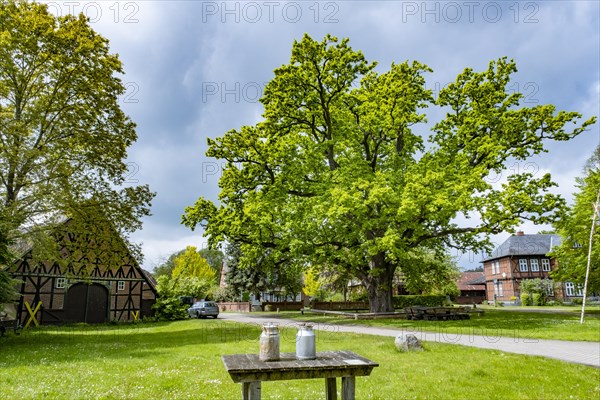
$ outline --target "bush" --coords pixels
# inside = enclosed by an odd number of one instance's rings
[[[158,278],[156,287],[158,294],[156,302],[152,307],[155,312],[156,317],[162,320],[172,320],[183,319],[187,317],[187,310],[193,302],[193,298],[204,298],[210,288],[211,282],[205,279],[193,277],[189,277],[172,278],[166,275],[164,275]]]
[[[544,305],[544,296],[540,293],[533,293],[532,296],[533,305],[536,306],[540,306]]]
[[[190,307],[186,304],[182,304],[178,298],[172,297],[164,297],[162,298],[159,296],[156,301],[152,308],[155,310],[155,317],[160,320],[176,320],[185,319],[187,316],[187,309]]]
[[[361,301],[368,301],[368,298],[366,290],[362,287],[360,287],[353,290],[352,291],[349,296],[349,300],[352,301],[356,302]]]
[[[572,298],[572,303],[576,305],[582,305],[583,301],[583,299],[581,298],[574,298],[573,300]]]
[[[264,311],[269,312],[275,311],[274,310],[274,306],[271,304],[267,304],[266,306],[265,304]]]
[[[394,308],[402,308],[416,306],[441,306],[445,304],[446,300],[446,295],[400,295],[398,296],[393,296],[393,304]]]
[[[527,306],[531,305],[530,302],[531,298],[529,294],[527,293],[522,293],[520,296],[522,306]]]
[[[227,287],[223,287],[213,286],[210,290],[208,296],[217,302],[224,302],[235,301],[235,293]]]

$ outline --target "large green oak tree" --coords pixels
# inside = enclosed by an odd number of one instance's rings
[[[141,226],[141,217],[149,214],[150,201],[154,195],[146,185],[132,186],[127,184],[128,167],[126,163],[127,149],[137,138],[134,124],[121,108],[119,101],[126,89],[119,76],[123,73],[121,62],[116,54],[110,52],[108,40],[93,30],[85,16],[55,16],[42,4],[21,0],[0,0],[0,211],[2,227],[10,243],[22,243],[47,238],[48,253],[64,260],[65,254],[56,253],[48,233],[57,234],[57,224],[71,217],[70,230],[98,241],[105,232],[113,235],[116,230],[133,251],[140,249],[129,242],[127,235]]]
[[[549,174],[537,177],[527,172],[513,174],[501,185],[491,185],[491,178],[502,172],[507,161],[522,160],[545,151],[545,140],[567,140],[579,134],[596,121],[592,118],[579,124],[580,113],[557,111],[554,105],[521,106],[522,94],[508,91],[516,63],[503,58],[491,62],[486,71],[478,72],[467,68],[435,98],[426,87],[425,74],[432,70],[420,62],[393,63],[387,71],[379,73],[360,51],[352,50],[347,39],[341,40],[328,35],[320,43],[307,35],[293,44],[290,62],[276,69],[260,100],[264,107],[263,121],[231,131],[216,139],[209,139],[208,156],[227,161],[219,185],[221,190],[218,205],[202,197],[183,215],[183,223],[192,228],[201,225],[212,242],[231,241],[242,242],[242,254],[249,266],[268,248],[274,265],[285,265],[290,259],[307,266],[336,265],[360,279],[367,291],[372,312],[392,311],[392,281],[398,267],[406,275],[419,270],[409,265],[424,252],[442,254],[450,247],[464,250],[489,248],[488,235],[512,229],[524,219],[541,223],[553,220],[554,212],[565,204],[561,197],[550,192],[554,185]],[[436,107],[446,114],[444,118],[431,125],[429,135],[425,112],[426,107]]]

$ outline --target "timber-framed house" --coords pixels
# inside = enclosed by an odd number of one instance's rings
[[[20,297],[17,307],[17,317],[24,325],[34,310],[36,321],[42,324],[58,324],[78,322],[97,323],[112,321],[131,321],[150,316],[156,299],[155,279],[148,272],[143,270],[116,231],[108,229],[111,235],[78,235],[70,231],[69,227],[72,220],[66,220],[54,235],[61,254],[70,256],[53,261],[40,259],[35,253],[35,246],[31,246],[25,250],[19,258],[8,267],[8,271],[12,277],[20,281]]]

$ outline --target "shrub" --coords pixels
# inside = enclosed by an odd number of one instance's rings
[[[530,296],[528,293],[522,293],[520,296],[522,306],[529,306],[530,304],[531,297]]]
[[[354,302],[361,301],[367,301],[368,299],[367,293],[365,289],[362,287],[360,287],[353,290],[350,295],[349,298],[350,301],[356,301]]]
[[[572,298],[572,303],[576,305],[582,305],[583,301],[583,299],[581,298],[574,298],[573,300]]]
[[[228,287],[223,287],[213,286],[209,292],[209,297],[211,297],[214,301],[219,302],[226,302],[231,301],[233,300],[231,294],[232,294]]]
[[[267,304],[266,306],[265,304],[264,311],[268,312],[272,312],[274,310],[274,306],[270,304]]]
[[[402,308],[416,306],[443,306],[446,300],[446,295],[400,295],[398,296],[393,296],[393,304],[394,308]]]
[[[193,298],[204,298],[208,292],[211,282],[205,279],[193,277],[186,277],[172,278],[166,275],[164,275],[158,278],[156,287],[158,294],[157,300],[153,307],[156,317],[162,320],[172,320],[183,319],[187,317],[187,311],[189,304],[193,303]]]
[[[536,306],[540,306],[544,305],[544,296],[540,293],[533,293],[532,296],[533,305]]]
[[[152,308],[155,310],[155,317],[160,320],[176,320],[183,319],[187,317],[187,309],[189,306],[181,303],[181,302],[178,298],[170,297],[161,297],[159,296]]]

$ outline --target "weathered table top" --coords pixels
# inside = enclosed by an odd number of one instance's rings
[[[296,379],[331,378],[357,376],[366,376],[370,374],[373,368],[379,364],[350,351],[325,351],[316,353],[317,358],[313,360],[297,360],[294,353],[281,353],[279,361],[261,361],[258,354],[245,354],[223,355],[222,358],[225,366],[233,381],[237,383],[243,382],[266,381]]]

